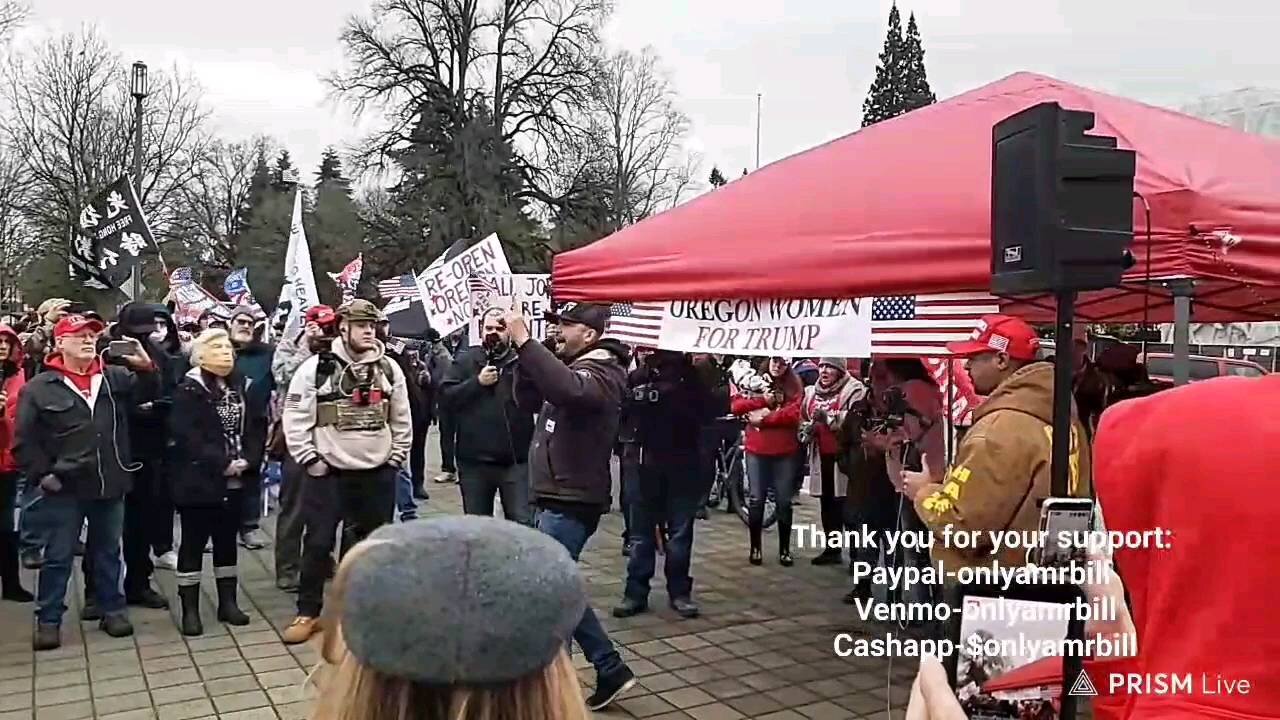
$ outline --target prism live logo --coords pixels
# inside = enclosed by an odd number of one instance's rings
[[[1075,697],[1094,697],[1098,696],[1098,692],[1085,671],[1081,670],[1076,680],[1068,692],[1069,695]]]

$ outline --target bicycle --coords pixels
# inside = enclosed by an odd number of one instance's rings
[[[744,429],[737,432],[731,441],[728,436],[722,437],[714,455],[714,472],[712,485],[706,503],[708,507],[719,507],[722,500],[727,501],[726,512],[736,513],[744,524],[748,524],[748,508],[747,499],[750,495],[750,485],[744,460],[743,446],[745,433]],[[776,522],[776,493],[771,487],[765,497],[763,527],[768,528]],[[732,422],[740,426],[741,420],[735,416],[716,418],[720,422]]]

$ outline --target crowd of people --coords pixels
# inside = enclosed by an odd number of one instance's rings
[[[611,614],[624,619],[647,611],[658,554],[662,553],[668,605],[682,618],[701,614],[693,593],[694,533],[725,437],[741,438],[747,487],[748,562],[763,565],[764,506],[771,499],[776,509],[779,566],[792,567],[793,499],[802,486],[818,500],[823,531],[962,528],[1034,530],[1049,484],[1052,365],[1042,360],[1035,331],[1016,317],[986,317],[969,342],[954,344],[984,402],[963,432],[949,467],[942,394],[919,359],[735,358],[630,347],[607,337],[609,306],[569,303],[548,315],[549,337],[535,340],[525,316],[495,309],[482,317],[480,342],[454,350],[438,337],[416,344],[390,336],[386,315],[368,300],[308,308],[295,330],[248,307],[179,328],[166,307],[132,302],[110,324],[87,308],[59,299],[45,302],[18,327],[0,326],[0,491],[8,508],[19,507],[19,525],[0,534],[0,576],[4,600],[35,603],[35,650],[59,648],[66,590],[76,555],[82,555],[85,595],[81,616],[116,638],[132,634],[127,607],[167,608],[169,599],[152,587],[156,567],[175,571],[181,633],[200,636],[204,555],[211,553],[218,621],[238,626],[251,621],[238,605],[237,546],[263,549],[264,481],[280,477],[275,559],[277,586],[297,595],[297,616],[281,635],[286,643],[302,643],[344,621],[325,609],[325,584],[337,574],[336,598],[354,557],[403,551],[377,549],[389,542],[441,542],[427,530],[380,530],[386,524],[416,526],[416,500],[426,499],[425,446],[428,426],[440,424],[443,473],[437,482],[457,482],[466,515],[492,516],[498,503],[508,525],[537,529],[576,561],[612,504],[616,455],[628,561],[623,595]],[[1075,397],[1081,416],[1072,432],[1072,495],[1092,494],[1090,445],[1104,408],[1135,393],[1141,377],[1080,353]],[[589,603],[578,597],[572,615],[556,617],[557,641],[576,640],[598,675],[588,708],[607,707],[637,682]],[[847,561],[975,564],[991,550],[978,546],[911,551],[894,560],[883,547],[851,551]],[[407,668],[371,642],[329,634],[369,665]],[[844,565],[841,549],[828,546],[810,559],[813,565]],[[40,571],[35,595],[20,587],[19,563]],[[873,593],[865,578],[845,596],[851,605]],[[408,676],[423,683],[438,677],[428,661]],[[463,670],[437,668],[448,684],[467,681]],[[903,599],[918,601],[934,587],[903,588]],[[560,667],[555,656],[520,672]],[[533,542],[512,528],[513,542]]]

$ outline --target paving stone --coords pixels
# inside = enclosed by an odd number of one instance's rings
[[[727,700],[726,703],[749,717],[754,717],[783,709],[782,705],[775,700],[763,694],[751,694]]]
[[[220,696],[260,690],[259,684],[253,675],[243,675],[234,677],[208,681],[204,684],[209,696]]]
[[[844,720],[856,717],[851,711],[830,702],[824,701],[794,708],[802,715],[811,720]]]
[[[253,672],[258,673],[278,670],[299,669],[299,664],[296,659],[291,655],[284,655],[258,659],[249,660],[248,663]]]
[[[87,684],[38,691],[35,695],[37,707],[52,706],[81,701],[89,700],[91,696],[90,688]]]
[[[103,715],[101,710],[99,709],[97,717],[101,720],[155,720],[156,716],[155,710],[150,707],[145,707],[122,712]]]
[[[728,705],[720,703],[714,703],[692,708],[685,711],[691,716],[697,720],[736,720],[745,717],[742,713]]]
[[[280,720],[307,720],[311,715],[314,708],[313,703],[309,702],[298,702],[282,705],[277,705],[275,708]]]
[[[90,686],[95,699],[127,693],[143,691],[147,688],[144,676],[139,676],[103,681],[94,681]]]
[[[188,683],[199,683],[201,678],[193,667],[192,669],[187,669],[167,671],[158,673],[146,673],[147,685],[153,690]]]
[[[202,684],[197,682],[165,688],[151,690],[151,696],[155,705],[160,706],[184,702],[199,699],[206,697],[206,691]]]
[[[269,698],[272,704],[278,707],[282,705],[311,701],[315,699],[315,691],[311,689],[310,684],[304,688],[295,685],[272,688],[266,691]]]
[[[33,707],[33,694],[29,692],[23,693],[13,693],[0,696],[0,712],[6,712],[27,709]]]
[[[22,709],[24,710],[19,710],[0,712],[0,720],[32,720],[34,715],[33,711],[29,709]]]
[[[147,692],[140,692],[101,698],[94,698],[95,713],[99,716],[138,710],[144,708],[149,711],[153,705],[151,695]]]
[[[193,652],[191,657],[196,666],[200,668],[213,665],[242,660],[239,650],[234,648],[209,651]]]
[[[257,676],[259,682],[263,688],[272,688],[286,686],[296,684],[301,684],[306,678],[306,674],[300,669],[293,669],[289,670],[282,670],[263,673],[258,673]]]
[[[240,648],[241,654],[245,659],[260,659],[270,657],[291,656],[288,647],[278,642],[273,644],[266,644],[254,645]]]
[[[644,718],[654,716],[674,710],[674,706],[657,696],[649,695],[631,698],[624,697],[614,705],[637,718]]]
[[[185,654],[177,655],[143,660],[143,668],[147,673],[160,672],[171,670],[194,668],[194,662],[189,655]]]
[[[46,674],[38,674],[35,680],[35,689],[39,692],[75,685],[88,684],[88,674],[84,669],[75,671]],[[31,687],[27,683],[26,687]],[[29,683],[29,681],[22,682]]]
[[[647,676],[643,678],[642,683],[644,687],[655,693],[682,687],[689,684],[679,673],[664,673]]]
[[[210,700],[203,698],[178,703],[160,706],[157,713],[159,720],[189,720],[213,714],[213,708]]]
[[[31,692],[33,685],[31,678],[19,678],[17,679],[10,679],[0,680],[0,696],[12,693],[23,692]]]
[[[678,635],[680,636],[670,637],[665,639],[666,643],[679,650],[684,651],[707,647],[709,646],[708,641],[696,635]]]
[[[93,716],[93,706],[88,700],[64,704],[37,708],[35,716],[37,720],[82,720]]]
[[[715,698],[706,692],[696,687],[688,687],[659,693],[660,697],[679,709],[683,709],[715,702]]]
[[[234,640],[237,645],[242,648],[255,645],[280,643],[280,636],[273,631],[267,630],[260,630],[254,632],[237,635],[234,636]]]
[[[260,690],[219,696],[213,698],[215,708],[220,715],[224,715],[230,712],[245,710],[269,706],[271,704],[266,694]]]
[[[787,709],[776,712],[758,716],[756,720],[806,720],[805,716],[798,713],[793,710]]]
[[[131,661],[123,661],[108,665],[91,667],[90,674],[94,681],[118,679],[143,674],[142,666],[136,658]]]
[[[195,639],[188,639],[186,643],[192,653],[235,648],[236,646],[235,640],[229,635],[213,635],[209,636],[205,636]]]
[[[249,666],[243,660],[238,660],[233,662],[228,662],[201,667],[198,667],[198,671],[201,677],[206,681],[248,674],[251,672]]]
[[[220,715],[221,720],[278,720],[278,717],[274,709],[270,707],[263,707],[259,708],[228,713]]]
[[[703,689],[717,698],[722,699],[730,699],[754,693],[755,690],[736,679],[732,678],[721,679],[698,685]]]
[[[81,670],[85,670],[88,666],[88,662],[84,656],[54,660],[44,660],[37,655],[37,669],[40,674],[53,674]]]
[[[784,707],[794,707],[808,703],[814,702],[820,699],[818,695],[802,687],[796,686],[785,686],[766,692],[765,694],[781,703]]]

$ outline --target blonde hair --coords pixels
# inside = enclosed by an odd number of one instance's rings
[[[322,622],[324,629],[321,657],[328,666],[312,720],[589,720],[577,675],[566,650],[561,650],[549,665],[512,682],[481,686],[453,685],[431,685],[388,675],[361,664],[343,642],[340,622],[351,568],[369,548],[387,540],[366,540],[353,547],[342,561],[334,579]],[[406,622],[432,622],[431,618],[401,618]]]
[[[210,328],[203,331],[192,340],[189,355],[190,365],[197,367],[201,366],[204,355],[208,350],[210,345],[219,340],[226,340],[229,344],[231,340],[228,330],[217,328]]]

